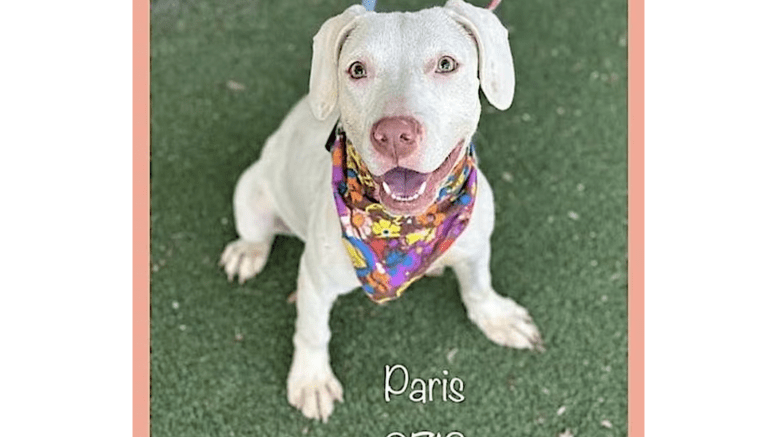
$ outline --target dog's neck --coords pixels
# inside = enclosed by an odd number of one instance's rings
[[[371,195],[375,189],[371,175],[352,144],[341,130],[335,130],[327,147],[332,153],[333,167],[332,180],[336,209],[340,218],[343,241],[364,290],[373,301],[380,303],[397,298],[410,284],[423,275],[426,271],[452,244],[465,228],[470,218],[475,200],[477,173],[474,154],[474,146],[470,145],[467,153],[453,168],[440,189],[435,202],[419,215],[393,215]]]

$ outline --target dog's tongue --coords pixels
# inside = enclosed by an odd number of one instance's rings
[[[394,193],[403,197],[408,197],[414,195],[419,189],[425,180],[427,175],[408,169],[398,167],[389,171],[382,176],[383,181],[388,185],[392,193]]]

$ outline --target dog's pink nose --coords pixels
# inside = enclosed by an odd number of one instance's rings
[[[373,125],[371,138],[371,142],[378,152],[386,156],[396,159],[401,159],[413,153],[418,146],[419,141],[422,134],[420,122],[410,117],[387,117],[380,120]]]

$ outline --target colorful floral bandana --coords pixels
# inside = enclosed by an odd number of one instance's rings
[[[332,150],[333,168],[332,182],[336,207],[341,223],[343,242],[355,268],[364,290],[373,301],[381,303],[398,298],[409,285],[424,274],[431,264],[447,250],[466,227],[471,216],[475,198],[477,173],[475,165],[474,144],[469,145],[466,156],[455,165],[439,192],[435,201],[423,214],[416,216],[394,216],[371,196],[377,188],[369,172],[352,144],[339,128],[331,137],[327,149]]]

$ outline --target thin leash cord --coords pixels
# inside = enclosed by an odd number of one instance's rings
[[[378,0],[362,0],[362,4],[368,12],[369,11],[374,11],[375,9],[376,1]]]
[[[367,11],[374,11],[376,4],[377,0],[362,0],[362,4]],[[498,7],[502,0],[491,0],[490,4],[485,8],[492,11]]]
[[[494,10],[498,7],[501,2],[501,0],[492,0],[486,9],[493,11]]]

